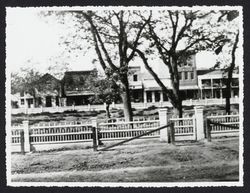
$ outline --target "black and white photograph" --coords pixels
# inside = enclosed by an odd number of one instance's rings
[[[65,7],[6,7],[6,94],[6,173],[8,186],[124,187],[172,187],[243,186],[243,118],[243,100],[244,96],[243,87],[243,6],[110,6],[81,6]]]

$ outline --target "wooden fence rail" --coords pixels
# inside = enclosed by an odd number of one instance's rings
[[[239,132],[239,115],[220,115],[216,116],[208,116],[206,125],[207,125],[206,129],[207,137],[208,141],[211,141],[211,138],[214,137],[233,136],[238,136]]]
[[[17,127],[13,127],[11,131],[11,138],[13,151],[19,151],[23,148],[25,152],[29,152],[32,149],[38,149],[42,146],[45,148],[50,148],[55,145],[70,143],[87,142],[92,142],[95,150],[101,142],[117,140],[129,140],[132,138],[158,138],[162,141],[173,141],[200,140],[205,138],[205,133],[203,108],[195,107],[195,112],[193,117],[174,118],[170,117],[166,109],[159,109],[159,116],[152,118],[145,118],[140,117],[130,122],[127,122],[123,119],[119,119],[104,121],[94,119],[92,120],[76,121],[61,123],[53,123],[30,125],[28,121],[24,121],[23,124]],[[207,137],[209,137],[237,135],[239,131],[238,127],[239,125],[239,115],[221,115],[217,116],[207,116],[209,130],[207,130]],[[167,129],[163,126],[169,125],[172,122],[172,126]],[[159,128],[164,128],[166,129],[157,129]]]
[[[131,138],[125,140],[111,145],[107,147],[100,149],[100,151],[104,151],[113,147],[123,144],[128,142],[142,137],[150,134],[161,130],[170,126],[170,124],[163,126],[156,129],[154,129],[150,131],[146,132]],[[173,134],[172,136],[174,136]]]

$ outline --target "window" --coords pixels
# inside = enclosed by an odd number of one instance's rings
[[[194,78],[194,72],[190,72],[190,77],[192,81]]]
[[[202,86],[205,87],[211,87],[211,80],[209,79],[203,79],[202,82]]]
[[[24,105],[24,99],[21,99],[21,105]]]
[[[138,81],[138,76],[139,75],[135,74],[133,76],[133,81],[136,81],[134,82]]]
[[[185,72],[185,80],[189,79],[188,78],[188,72]]]
[[[220,85],[220,79],[214,79],[212,80],[213,82],[213,87],[220,87],[221,83]]]
[[[239,86],[239,79],[237,78],[233,78],[232,81],[232,86]]]

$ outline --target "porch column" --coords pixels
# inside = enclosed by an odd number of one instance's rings
[[[143,99],[144,103],[147,103],[147,94],[145,90],[143,92]]]
[[[41,104],[44,108],[46,105],[46,98],[45,97],[41,97],[41,103],[43,104]]]
[[[232,88],[231,89],[231,98],[234,98],[234,92]]]
[[[155,91],[152,91],[152,103],[155,103]]]
[[[54,96],[51,97],[52,107],[55,107],[56,105],[56,100]]]
[[[163,102],[163,91],[160,91],[160,102]]]
[[[223,98],[222,92],[222,88],[220,88],[220,98]]]
[[[214,98],[213,93],[213,80],[211,78],[211,98]]]

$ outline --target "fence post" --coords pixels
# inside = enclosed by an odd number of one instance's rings
[[[175,133],[174,124],[173,121],[170,125],[170,130],[171,144],[173,144],[174,146],[175,142]]]
[[[159,115],[160,127],[168,124],[168,123],[167,115],[168,109],[164,108],[166,109],[160,109],[159,111]],[[165,128],[161,130],[160,131],[160,141],[164,141],[167,142],[168,140],[168,130],[169,129]]]
[[[29,128],[29,121],[23,121],[24,138],[24,152],[30,152],[31,149],[30,144]]]
[[[104,105],[104,109],[106,112],[106,107],[107,105],[104,101],[103,107]]]
[[[210,120],[208,119],[206,119],[206,133],[207,141],[210,142],[211,142],[211,131]]]
[[[201,106],[195,106],[194,108],[196,120],[196,132],[197,140],[200,140],[205,138],[204,127],[204,121],[203,112],[204,108]]]
[[[92,119],[92,129],[93,143],[93,150],[96,151],[97,151],[97,148],[99,144],[98,143],[98,137],[97,128],[98,130],[97,125],[97,120],[96,119]]]
[[[25,153],[24,144],[24,130],[21,130],[20,133],[20,141],[21,149],[21,153],[24,154]]]

